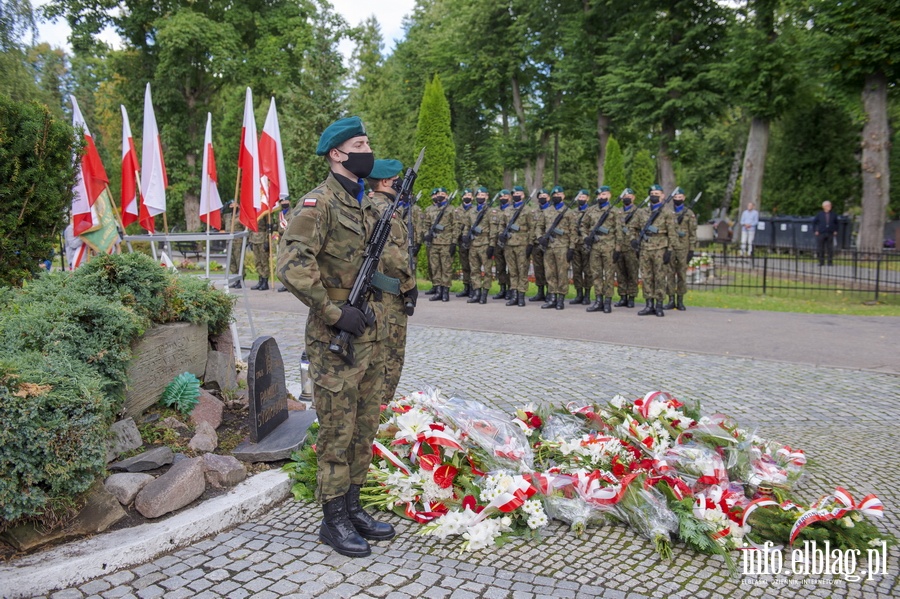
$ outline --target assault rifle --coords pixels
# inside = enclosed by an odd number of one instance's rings
[[[653,224],[655,221],[663,211],[674,195],[674,192],[669,194],[660,207],[660,208],[651,214],[641,231],[637,239],[632,240],[631,244],[635,251],[639,253],[641,244],[644,240],[648,238],[648,234],[655,234],[658,230]]]
[[[485,215],[499,196],[499,191],[478,213],[474,222],[467,234],[461,235],[461,244],[463,248],[469,248],[474,237],[482,233],[483,229],[479,226]]]
[[[609,234],[609,229],[603,226],[615,206],[619,203],[624,194],[613,201],[600,217],[590,233],[584,240],[585,246],[589,253],[597,237],[598,234]]]
[[[389,236],[391,227],[391,219],[396,211],[401,200],[409,201],[411,190],[424,156],[425,148],[423,147],[414,166],[407,170],[403,183],[393,203],[382,213],[366,246],[362,264],[350,292],[347,303],[365,314],[370,321],[373,316],[368,298],[375,288],[394,293],[399,295],[399,280],[377,273],[377,268]],[[355,360],[350,332],[342,330],[331,339],[328,349],[339,356],[346,364],[353,365]]]
[[[414,277],[416,273],[416,262],[419,249],[414,239],[413,210],[413,206],[417,204],[422,194],[421,190],[415,198],[408,203],[406,210],[405,220],[407,221],[408,249],[408,261],[410,272]]]
[[[547,248],[550,240],[553,236],[562,234],[562,231],[559,231],[557,227],[568,210],[568,205],[564,205],[563,209],[559,211],[552,224],[542,236],[538,240],[538,242],[542,248]]]
[[[633,210],[630,214],[626,215],[624,222],[626,225],[630,223],[636,213],[648,203],[650,196],[647,196],[643,202],[639,205]]]
[[[457,192],[455,190],[448,198],[444,206],[438,214],[425,237],[426,244],[430,247],[430,244],[436,232],[443,231],[445,227],[439,224],[444,216],[446,211]]]
[[[699,200],[702,195],[700,191],[688,207],[689,211],[693,209]],[[679,225],[682,224],[686,211],[682,211],[682,212],[677,218],[677,222]]]
[[[524,209],[530,202],[536,194],[538,190],[533,190],[531,194],[513,214],[510,218],[503,232],[498,237],[498,247],[503,248],[508,241],[511,233],[519,231],[520,227],[515,224]]]

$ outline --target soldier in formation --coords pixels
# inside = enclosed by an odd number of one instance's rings
[[[576,294],[575,298],[568,303],[572,304],[579,304],[590,305],[590,288],[591,282],[589,260],[589,254],[584,243],[576,242],[571,263],[572,273],[572,279]],[[589,190],[581,189],[576,196],[576,226],[578,239],[583,239],[587,233],[582,225],[589,208]]]
[[[616,230],[614,257],[619,293],[619,300],[614,306],[633,308],[638,289],[639,275],[639,261],[638,254],[634,246],[643,223],[646,219],[644,211],[635,204],[635,195],[633,189],[627,188],[622,193],[622,208],[615,213]]]
[[[465,240],[469,248],[469,254],[473,294],[466,302],[485,304],[488,298],[493,278],[492,273],[494,252],[497,234],[496,227],[499,221],[499,210],[488,206],[488,190],[484,186],[476,189],[475,208],[467,212],[462,219],[461,226]],[[476,221],[480,222],[476,228]]]
[[[432,197],[434,204],[426,210],[426,220],[428,228],[424,238],[428,248],[429,260],[432,282],[436,289],[436,293],[429,300],[449,302],[449,289],[452,277],[452,265],[459,234],[458,220],[455,208],[449,205],[447,188],[439,187],[432,190]]]
[[[462,243],[462,237],[465,233],[465,229],[463,225],[460,228],[460,237],[458,241],[458,253],[463,283],[464,285],[463,290],[456,294],[456,297],[470,297],[474,294],[471,282],[471,272],[469,250],[466,244]],[[467,219],[467,214],[472,210],[474,195],[472,189],[467,188],[463,190],[461,203],[457,210],[457,215],[463,224]]]
[[[532,211],[530,215],[530,229],[534,232],[535,236],[532,242],[526,249],[530,255],[533,265],[535,284],[537,288],[537,293],[528,301],[546,301],[547,282],[546,273],[544,265],[544,249],[541,245],[537,243],[537,231],[547,209],[551,207],[549,191],[543,188],[537,193],[538,204]]]
[[[500,288],[498,294],[494,295],[493,299],[498,300],[507,299],[510,278],[507,269],[507,262],[504,248],[494,243],[494,267],[496,271],[498,283]],[[501,215],[505,214],[511,207],[511,194],[509,189],[501,189],[499,196],[499,210]]]
[[[640,269],[643,279],[643,289],[646,305],[638,314],[642,316],[654,314],[659,317],[664,317],[663,304],[665,285],[666,268],[670,262],[676,236],[673,212],[664,208],[662,187],[654,184],[650,189],[650,208],[642,227],[639,238],[634,244],[640,255]]]
[[[543,218],[539,221],[537,231],[538,243],[544,250],[544,264],[548,285],[547,301],[540,308],[545,309],[555,308],[561,311],[565,306],[565,299],[569,286],[569,265],[573,258],[576,239],[580,240],[578,234],[575,213],[569,211],[565,203],[565,193],[562,186],[555,186],[551,192],[551,207],[543,211]]]
[[[676,309],[680,311],[685,311],[684,296],[687,291],[687,267],[693,257],[697,239],[697,219],[691,208],[685,205],[685,192],[680,186],[674,190],[672,201],[672,209],[674,220],[675,237],[667,282],[667,291],[669,302],[662,307],[667,310]]]
[[[596,299],[587,309],[588,312],[611,312],[612,299],[615,277],[615,259],[617,229],[613,206],[611,202],[611,189],[607,186],[597,189],[597,203],[585,213],[582,223],[582,230],[585,234],[584,239],[585,250],[589,258],[589,268]]]
[[[525,296],[528,285],[529,263],[529,248],[533,248],[532,241],[533,237],[532,232],[533,220],[526,211],[526,202],[523,188],[517,186],[513,191],[513,203],[510,210],[505,211],[500,221],[500,228],[501,232],[498,236],[498,247],[503,247],[510,278],[510,284],[506,306],[525,306]]]

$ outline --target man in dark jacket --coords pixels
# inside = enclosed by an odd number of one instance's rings
[[[832,205],[830,201],[824,201],[822,205],[822,210],[814,217],[813,224],[813,228],[817,243],[817,254],[820,267],[825,264],[827,254],[827,264],[831,267],[833,259],[834,238],[837,233],[837,220],[836,216],[832,211]]]

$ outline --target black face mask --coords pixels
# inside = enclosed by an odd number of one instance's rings
[[[370,175],[374,167],[374,153],[370,152],[352,152],[348,153],[337,150],[347,155],[347,159],[342,163],[344,168],[359,178],[365,178]]]
[[[562,197],[560,196],[554,196],[552,197],[554,205],[555,204],[557,204],[563,201]]]
[[[628,206],[632,204],[632,198],[628,197],[624,197],[622,200],[624,206]]]
[[[684,200],[677,200],[673,199],[673,204],[676,206],[680,206],[684,204]]]
[[[524,198],[524,196],[518,195],[514,195],[513,197],[513,201],[517,203],[517,202],[521,202]]]
[[[544,196],[542,196],[538,198],[540,204],[543,205],[547,204],[548,200],[548,197]]]
[[[479,205],[481,205],[485,203],[486,199],[485,197],[480,197],[476,198],[476,200]]]
[[[584,205],[587,203],[587,199],[579,199],[577,200],[579,204],[580,205]]]
[[[472,203],[472,198],[470,197],[463,197],[462,200],[463,204],[468,205]]]

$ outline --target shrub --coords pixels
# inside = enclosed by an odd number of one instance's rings
[[[172,276],[172,282],[167,290],[167,311],[160,322],[168,322],[185,321],[197,324],[208,323],[209,334],[218,334],[227,330],[231,321],[234,304],[237,298],[233,295],[226,294],[214,288],[209,282],[195,277],[183,276]]]
[[[78,290],[85,293],[98,294],[111,300],[117,300],[126,306],[132,307],[154,322],[166,322],[163,317],[167,302],[166,291],[174,277],[149,256],[139,253],[128,253],[116,255],[105,255],[96,257],[75,272],[74,282]]]

